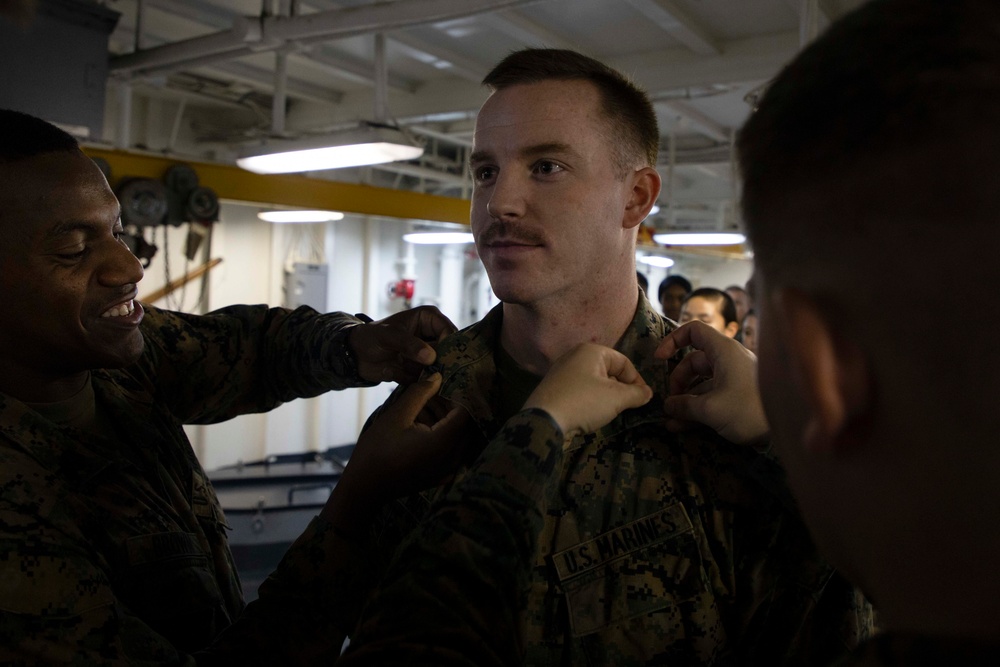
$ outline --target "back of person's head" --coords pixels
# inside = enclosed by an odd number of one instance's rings
[[[708,287],[704,287],[693,291],[688,295],[684,302],[686,304],[696,298],[700,298],[715,304],[719,313],[723,316],[725,326],[735,323],[739,326],[735,304],[731,296],[724,291],[716,288]]]
[[[18,161],[49,152],[74,151],[80,149],[77,140],[71,135],[50,123],[25,113],[0,108],[0,163]]]
[[[647,94],[623,74],[594,59],[571,50],[536,48],[529,48],[511,53],[493,68],[482,81],[493,92],[512,86],[550,81],[588,81],[597,88],[608,125],[608,138],[615,151],[615,165],[624,175],[639,167],[656,167],[659,146],[659,132],[655,111]]]
[[[686,294],[690,294],[693,289],[691,282],[681,275],[669,275],[659,284],[658,291],[658,299],[662,300],[667,289],[674,285],[680,286],[684,290]]]
[[[1000,225],[996,225],[997,177],[1000,165],[1000,3],[975,0],[875,0],[837,22],[778,75],[739,134],[738,149],[743,182],[743,212],[755,250],[755,260],[772,278],[841,288],[863,298],[861,287],[898,277],[903,285],[927,269],[915,254],[933,258],[937,271],[965,273],[955,284],[971,284],[994,273],[993,240],[1000,240]],[[984,241],[942,246],[942,238],[971,233]]]
[[[998,185],[1000,154],[1000,1],[874,0],[831,26],[774,80],[738,136],[738,149],[743,181],[743,210],[757,265],[771,285],[791,285],[822,294],[843,332],[871,346],[883,343],[889,355],[926,355],[926,333],[921,327],[905,326],[885,303],[885,294],[914,295],[905,308],[933,319],[949,312],[981,311],[981,294],[964,286],[994,284],[1000,276],[994,249],[1000,245]],[[936,327],[935,343],[946,349],[968,349],[996,337],[995,328],[994,326]],[[978,378],[1000,377],[1000,357],[956,359],[944,354],[952,370],[946,375],[958,382],[957,364],[995,364],[996,373],[976,373]],[[924,284],[929,261],[944,279],[932,289],[915,292],[911,285]]]
[[[837,565],[863,583],[882,607],[910,617],[931,608],[919,629],[936,626],[956,634],[989,624],[994,637],[1000,587],[993,582],[1000,538],[979,528],[1000,521],[996,481],[1000,452],[993,444],[1000,429],[1000,354],[996,353],[997,328],[989,314],[956,322],[948,313],[983,313],[983,290],[1000,280],[1000,186],[1000,2],[976,0],[872,0],[832,25],[776,77],[738,136],[738,152],[743,181],[743,214],[755,256],[755,300],[761,321],[759,381],[771,425],[804,514]],[[955,573],[924,585],[926,571]],[[920,595],[891,599],[893,593],[919,590]],[[917,326],[900,312],[918,314],[923,324]],[[975,524],[954,521],[955,516],[976,516]],[[928,271],[944,280],[928,284]]]

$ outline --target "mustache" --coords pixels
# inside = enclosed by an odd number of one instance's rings
[[[477,241],[481,245],[488,246],[498,242],[502,242],[515,243],[529,245],[540,245],[544,244],[544,239],[541,234],[533,230],[525,228],[515,228],[508,224],[493,224],[484,230]]]

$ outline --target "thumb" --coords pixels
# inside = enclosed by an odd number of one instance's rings
[[[669,396],[664,402],[664,410],[668,417],[678,420],[687,421],[700,421],[702,404],[705,400],[704,397],[687,394]]]
[[[440,373],[434,373],[408,386],[403,392],[399,398],[389,409],[396,419],[406,424],[412,424],[427,403],[438,391],[441,385],[442,377]]]
[[[434,362],[436,354],[433,348],[416,336],[405,331],[385,329],[386,336],[382,343],[383,347],[389,349],[398,354],[404,359],[426,366]]]
[[[633,384],[627,384],[623,383],[619,384],[620,401],[622,406],[622,410],[639,407],[646,404],[653,397],[653,392],[651,388],[639,379],[639,383]]]

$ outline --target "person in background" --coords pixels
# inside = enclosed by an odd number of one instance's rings
[[[715,288],[701,288],[691,293],[683,303],[679,323],[684,324],[694,320],[703,322],[711,326],[728,337],[733,338],[740,332],[740,322],[736,316],[736,309],[732,299],[726,292]]]
[[[22,113],[0,109],[0,306],[8,314],[0,331],[0,611],[0,664],[195,664],[195,653],[209,646],[243,611],[242,592],[227,542],[225,517],[181,424],[217,422],[243,413],[267,411],[289,400],[353,386],[371,386],[383,380],[413,381],[436,354],[429,344],[455,329],[435,308],[415,309],[370,324],[344,313],[319,314],[306,306],[293,311],[262,306],[233,306],[202,316],[160,310],[136,299],[143,268],[123,243],[119,204],[98,167],[80,151],[75,139],[51,124]],[[250,639],[263,643],[280,642],[286,630],[274,626]],[[289,662],[298,655],[299,647],[287,646]],[[301,596],[314,602],[319,590]]]
[[[980,322],[927,329],[900,327],[897,312],[885,308],[884,293],[901,295],[900,307],[946,313],[981,309],[981,293],[933,284],[915,294],[912,284],[926,284],[926,268],[918,258],[933,256],[936,269],[960,285],[991,285],[1000,278],[994,251],[1000,241],[997,176],[1000,157],[1000,3],[971,0],[873,0],[833,24],[775,78],[736,140],[743,181],[743,217],[755,251],[755,301],[760,323],[758,367],[739,347],[709,332],[682,328],[666,339],[658,355],[665,358],[691,343],[702,350],[687,376],[711,377],[711,391],[672,394],[667,410],[737,423],[746,401],[745,380],[756,375],[775,450],[782,460],[803,513],[823,551],[876,602],[883,630],[839,666],[1000,665],[1000,530],[1000,449],[995,445],[1000,426],[1000,361],[993,328]]]
[[[546,664],[753,664],[814,663],[831,660],[869,633],[871,612],[866,602],[819,558],[784,489],[780,469],[732,430],[729,441],[705,430],[674,433],[663,429],[667,374],[652,355],[658,341],[676,325],[656,314],[635,283],[635,232],[657,197],[660,182],[655,170],[658,135],[654,112],[646,95],[614,70],[579,53],[532,48],[510,55],[486,77],[493,92],[478,116],[470,162],[474,181],[472,228],[493,289],[502,303],[483,320],[439,343],[435,372],[441,372],[440,397],[468,410],[475,425],[468,461],[486,453],[477,465],[490,465],[491,442],[519,412],[555,361],[587,341],[619,351],[660,399],[623,412],[603,427],[576,434],[567,443],[553,498],[541,518],[524,587],[509,585],[507,568],[463,569],[459,589],[469,592],[464,606],[446,605],[448,617],[476,621],[450,638],[462,646],[502,646],[509,663]],[[338,532],[349,543],[329,559],[355,565],[342,573],[327,637],[332,647],[345,635],[378,636],[387,628],[404,626],[411,637],[439,636],[442,614],[409,615],[404,605],[369,606],[385,594],[386,572],[420,575],[395,557],[418,539],[424,517],[456,487],[446,484],[391,502],[358,532],[345,524]],[[445,539],[429,545],[439,560],[426,575],[448,577],[447,562],[465,558],[465,541]],[[517,436],[531,451],[547,452],[552,431],[523,423]],[[514,637],[508,623],[478,622],[504,610],[491,588],[516,597]],[[340,502],[349,508],[365,504],[355,485],[345,487]],[[399,391],[370,422],[373,430],[403,393]]]
[[[741,333],[743,346],[755,354],[757,353],[758,325],[758,318],[755,310],[751,309],[747,313],[742,322]]]
[[[732,298],[736,311],[736,321],[742,323],[747,313],[752,307],[752,302],[749,294],[745,289],[737,285],[731,285],[723,290]]]
[[[692,284],[685,278],[679,275],[669,275],[661,282],[658,288],[658,297],[663,315],[675,322],[679,321],[681,310],[684,300],[693,290]]]

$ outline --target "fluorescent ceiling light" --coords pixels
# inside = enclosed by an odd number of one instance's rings
[[[658,243],[669,245],[729,245],[740,244],[745,241],[745,235],[738,233],[706,232],[698,233],[686,232],[684,233],[659,233],[653,235],[653,240]]]
[[[342,220],[345,217],[343,213],[339,212],[319,210],[281,210],[277,211],[268,211],[258,212],[257,217],[261,220],[273,223],[317,223]]]
[[[668,257],[653,255],[645,255],[647,256],[640,257],[638,261],[645,264],[656,267],[665,268],[671,267],[675,264],[674,260]]]
[[[457,244],[472,243],[474,240],[472,233],[468,232],[411,232],[403,235],[403,240],[410,243],[419,244]]]
[[[239,166],[255,173],[269,174],[314,171],[379,164],[416,158],[423,154],[423,148],[398,129],[382,125],[366,124],[357,129],[324,136],[292,141],[274,140],[264,145],[244,150],[236,161]]]

